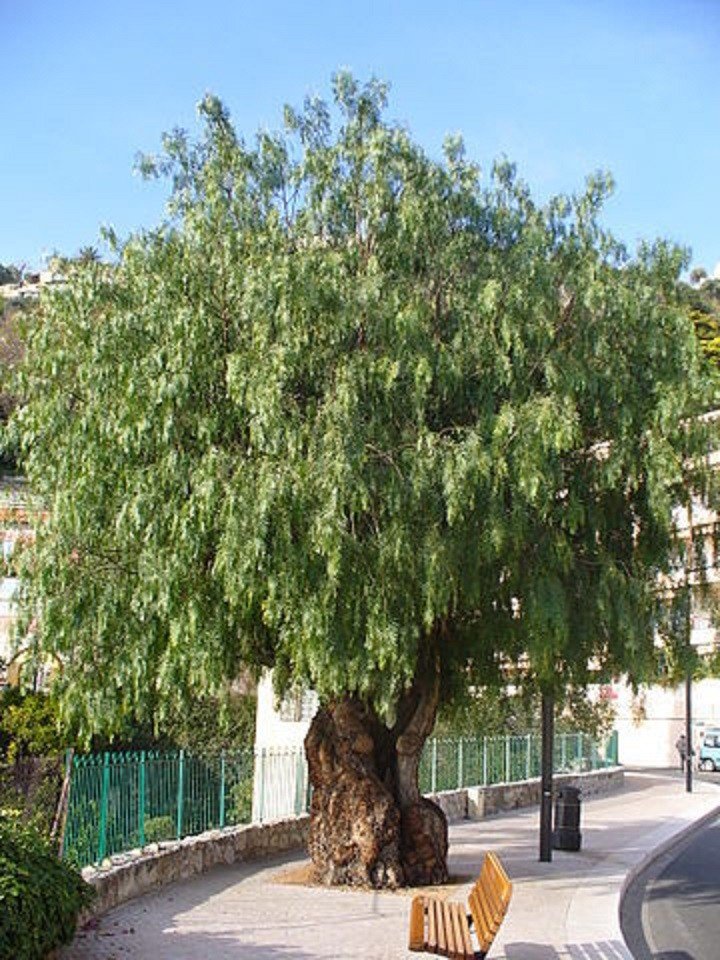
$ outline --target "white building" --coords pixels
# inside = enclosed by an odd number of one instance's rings
[[[258,684],[255,747],[255,775],[253,779],[253,820],[259,822],[278,819],[293,813],[299,813],[305,808],[309,787],[303,742],[318,705],[317,697],[312,691],[287,695],[278,705],[272,686],[271,671],[266,671]]]
[[[7,683],[17,684],[23,655],[17,650],[14,626],[17,616],[16,598],[19,587],[19,581],[15,574],[12,561],[18,542],[31,542],[34,536],[33,524],[43,513],[30,505],[24,481],[18,478],[0,481],[0,540],[2,544],[0,560],[0,686]]]
[[[615,725],[619,735],[619,760],[623,765],[664,768],[679,765],[679,757],[675,744],[680,734],[685,732],[685,685],[667,689],[655,686],[640,690],[636,696],[627,685],[617,683],[614,687],[616,695],[617,719]],[[710,727],[720,727],[720,680],[707,679],[694,682],[692,690],[693,746],[697,752],[704,730]]]

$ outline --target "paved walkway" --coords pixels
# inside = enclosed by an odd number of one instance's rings
[[[581,852],[554,851],[552,864],[538,863],[538,810],[533,808],[451,826],[450,867],[458,882],[450,896],[463,899],[487,849],[498,851],[515,885],[510,910],[488,957],[492,960],[631,960],[619,930],[618,905],[625,878],[672,838],[720,807],[720,784],[696,782],[694,794],[686,794],[681,780],[652,773],[627,773],[625,788],[609,796],[583,802]],[[409,894],[320,889],[277,882],[277,876],[303,864],[303,857],[218,868],[204,876],[176,884],[125,905],[102,917],[95,928],[79,933],[73,945],[58,954],[64,960],[302,960],[306,958],[396,960],[419,956],[406,952]]]

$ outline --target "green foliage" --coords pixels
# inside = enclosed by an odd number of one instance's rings
[[[12,376],[23,354],[23,343],[26,327],[32,312],[30,308],[16,306],[6,307],[0,299],[0,473],[14,471],[18,454],[17,443],[7,434],[7,422],[17,403],[17,399],[12,390],[11,385]]]
[[[64,766],[62,757],[48,757],[38,758],[26,757],[17,759],[12,763],[0,763],[0,810],[9,815],[20,817],[25,825],[32,827],[45,836],[49,836],[57,809],[63,780]]]
[[[24,823],[31,825],[45,835],[49,833],[57,807],[64,770],[62,751],[71,740],[60,731],[57,704],[52,697],[42,692],[24,693],[15,687],[0,691],[0,809],[21,816]]]
[[[252,775],[240,780],[232,786],[229,792],[229,800],[227,814],[227,822],[234,824],[250,823],[252,818],[253,780]]]
[[[541,733],[541,705],[537,690],[532,687],[510,692],[507,688],[485,688],[468,694],[446,705],[439,715],[436,730],[437,736],[489,736],[522,735],[528,733]],[[589,697],[586,689],[572,686],[565,689],[556,707],[555,727],[558,733],[585,733],[598,742],[604,741],[613,729],[616,713],[611,701],[602,695],[596,698]]]
[[[91,902],[92,890],[73,869],[60,861],[47,844],[36,832],[7,817],[0,816],[0,957],[9,960],[42,960],[50,951],[72,939],[79,911]]]
[[[229,693],[219,698],[200,698],[172,712],[164,714],[161,724],[134,725],[129,723],[117,730],[112,740],[98,735],[90,744],[95,751],[114,749],[183,748],[199,753],[211,753],[248,747],[254,742],[256,702],[255,695]],[[71,746],[81,747],[83,742],[72,729],[63,726],[58,701],[53,695],[41,691],[25,693],[16,687],[0,691],[0,758],[12,763],[18,758],[54,756]]]
[[[53,697],[43,692],[32,692],[24,693],[15,687],[0,691],[0,756],[11,762],[22,756],[43,756],[57,754],[70,744],[69,738],[60,731],[58,706]]]
[[[170,816],[158,816],[146,819],[144,826],[146,843],[162,841],[176,838],[176,824]]]
[[[586,689],[572,687],[564,692],[562,702],[557,705],[556,727],[557,733],[568,733],[581,732],[588,735],[597,743],[602,743],[609,737],[614,727],[617,714],[613,701],[607,695],[607,688],[601,687],[597,698],[589,698]]]
[[[21,278],[21,272],[19,268],[11,264],[10,265],[0,264],[0,285],[10,284],[19,282]]]
[[[720,280],[708,278],[704,271],[694,271],[694,278],[697,282],[696,286],[684,285],[683,291],[697,335],[701,343],[704,353],[716,367],[720,364]]]
[[[39,619],[43,647],[65,661],[59,688],[64,715],[88,730],[111,730],[218,690],[246,666],[275,665],[278,686],[311,686],[324,698],[352,691],[392,716],[395,700],[428,655],[441,664],[444,697],[469,684],[482,685],[513,661],[545,688],[588,681],[588,664],[641,676],[653,659],[658,574],[668,568],[673,544],[671,506],[709,485],[702,461],[714,426],[695,417],[714,400],[678,284],[685,255],[663,242],[642,246],[634,258],[599,225],[610,178],[594,175],[582,193],[537,205],[509,162],[497,163],[486,185],[458,141],[447,142],[443,161],[430,159],[404,129],[384,121],[386,88],[341,74],[335,79],[333,108],[317,99],[285,112],[285,128],[246,144],[238,137],[221,102],[209,96],[199,105],[205,132],[196,144],[180,131],[166,138],[164,156],[141,161],[143,172],[171,179],[167,222],[115,245],[116,269],[92,262],[68,265],[68,285],[42,299],[19,385],[25,403],[13,419],[29,478],[51,510],[26,571],[25,610]]]
[[[200,755],[221,753],[219,751],[246,748],[253,745],[255,737],[256,696],[247,695],[231,695],[222,701],[206,698],[192,701],[164,719],[159,732],[161,741],[175,747],[179,747]]]

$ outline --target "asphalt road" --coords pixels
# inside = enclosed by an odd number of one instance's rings
[[[626,942],[636,960],[720,960],[720,818],[688,837],[669,850],[638,876],[627,891],[621,910],[621,921]]]

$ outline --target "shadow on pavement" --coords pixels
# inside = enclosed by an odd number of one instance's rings
[[[673,950],[671,951],[667,951],[655,954],[652,960],[696,960],[691,955],[684,951]]]
[[[243,957],[247,960],[312,960],[317,955],[294,945],[284,945],[280,943],[266,943],[262,944],[244,942],[239,936],[220,933],[204,932],[200,934],[190,933],[167,937],[167,942],[154,945],[152,956],[154,960],[233,960]],[[57,954],[60,960],[120,960],[150,960],[145,943],[132,943],[132,938],[123,939],[119,935],[107,938],[92,940],[85,944],[76,941],[70,948],[66,948]]]
[[[566,945],[564,948],[559,949],[551,945],[526,942],[507,943],[504,948],[504,960],[624,960],[628,957],[627,948],[618,940],[608,940]],[[685,954],[678,954],[677,958],[668,956],[662,960],[693,960]]]

